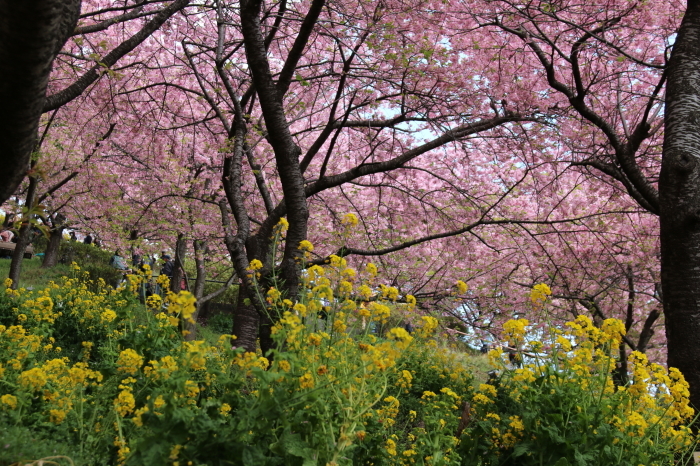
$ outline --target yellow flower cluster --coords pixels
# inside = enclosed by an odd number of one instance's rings
[[[468,288],[467,284],[461,280],[458,280],[455,284],[456,289],[458,294],[463,295],[467,292]]]
[[[529,321],[526,319],[522,318],[520,319],[507,321],[503,326],[503,332],[504,338],[508,341],[511,346],[518,347],[523,343]]]
[[[248,267],[249,272],[250,271],[255,271],[259,270],[263,268],[263,265],[261,261],[257,259],[253,259],[250,263]]]
[[[156,311],[154,310],[159,310],[161,309],[163,304],[163,300],[160,295],[156,294],[153,294],[146,299],[146,304],[147,308]]]
[[[144,362],[144,358],[134,350],[129,348],[120,352],[117,362],[117,371],[132,375],[136,374],[140,369]]]
[[[526,345],[538,352],[529,363],[517,368],[510,366],[502,350],[498,349],[490,351],[491,362],[501,374],[501,391],[518,403],[537,405],[537,397],[561,393],[579,393],[581,398],[595,392],[603,413],[608,416],[619,434],[614,441],[619,443],[621,438],[647,438],[659,435],[669,444],[681,450],[692,443],[692,435],[686,425],[695,413],[690,406],[688,385],[678,370],[650,363],[644,354],[633,350],[627,361],[630,383],[624,386],[615,386],[616,360],[625,331],[624,324],[617,319],[606,319],[598,328],[589,317],[582,315],[565,324],[565,331],[551,329],[550,334],[544,336],[546,341],[532,340]],[[492,442],[500,448],[511,448],[522,436],[524,425],[521,418],[512,418],[504,422],[491,410],[498,394],[494,385],[482,384],[472,399],[482,418],[491,422],[493,427]],[[528,337],[529,322],[523,318],[506,322],[503,326],[503,336],[512,345],[523,348]],[[551,348],[549,356],[543,353],[543,348]],[[545,288],[539,290],[546,296]]]
[[[240,354],[235,358],[233,362],[242,369],[246,370],[248,375],[252,375],[250,371],[253,368],[257,368],[265,370],[269,367],[269,360],[264,357],[259,357],[256,353],[250,352],[245,352],[247,353]]]
[[[180,318],[191,323],[194,323],[192,316],[196,310],[196,299],[189,291],[180,291],[178,294],[170,293],[166,296],[166,301],[168,305],[168,313],[177,318]]]
[[[144,368],[144,374],[148,377],[155,380],[163,380],[168,379],[171,375],[177,371],[179,367],[176,360],[171,355],[167,355],[157,360],[151,360],[148,365]]]
[[[280,234],[284,234],[287,230],[288,232],[289,224],[286,218],[282,217],[277,224],[276,227]]]
[[[546,301],[548,297],[552,294],[550,287],[545,283],[541,283],[535,285],[531,290],[530,295],[530,299],[533,305],[536,309],[541,308]]]
[[[306,240],[302,240],[304,241],[301,241],[298,247],[301,251],[309,252],[313,252],[314,248],[314,247],[310,241]]]
[[[348,213],[346,214],[345,214],[341,222],[344,225],[350,228],[357,226],[359,222],[358,217],[353,213]]]

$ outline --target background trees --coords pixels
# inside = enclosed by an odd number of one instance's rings
[[[270,320],[258,291],[278,279],[290,298],[294,298],[300,271],[300,241],[308,239],[316,246],[310,262],[322,263],[333,253],[359,264],[371,259],[402,293],[418,295],[424,308],[451,314],[472,337],[489,341],[504,318],[540,312],[528,299],[528,290],[537,282],[551,285],[554,298],[547,319],[563,319],[584,312],[596,319],[621,317],[629,330],[625,348],[664,356],[665,347],[659,327],[674,313],[659,263],[677,264],[659,243],[656,217],[674,211],[675,194],[665,199],[659,180],[664,117],[671,118],[662,98],[695,101],[666,91],[666,84],[691,75],[667,59],[684,10],[680,3],[626,2],[409,1],[357,2],[314,0],[302,2],[209,0],[193,5],[180,1],[124,4],[84,2],[81,22],[58,57],[45,110],[66,106],[93,117],[82,118],[61,107],[50,133],[75,134],[86,142],[73,159],[79,175],[53,196],[73,225],[96,229],[113,244],[137,237],[145,241],[206,240],[210,249],[230,258],[242,286],[235,331],[242,346],[253,348],[261,321]],[[667,193],[691,192],[692,179],[669,169]],[[273,230],[283,216],[290,223],[278,257],[274,255]],[[255,258],[263,263],[259,285],[248,279],[248,265]],[[457,279],[466,280],[470,290],[456,297],[452,286]],[[694,239],[671,236],[661,244],[695,244]],[[695,281],[689,267],[677,269],[690,288]],[[688,221],[677,217],[667,231],[677,234]],[[352,229],[342,219],[350,211],[360,220]],[[696,351],[682,339],[687,358]],[[695,121],[686,111],[679,120]],[[102,137],[98,150],[85,161]]]

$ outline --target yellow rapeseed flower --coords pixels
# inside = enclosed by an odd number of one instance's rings
[[[121,352],[117,360],[118,372],[121,372],[133,375],[137,373],[143,364],[144,360],[135,350],[129,348]]]
[[[313,252],[314,248],[313,244],[310,241],[306,240],[302,240],[299,244],[298,249],[307,252]]]
[[[263,265],[261,261],[257,259],[253,259],[250,263],[248,267],[248,270],[255,271],[263,268]]]
[[[350,227],[354,227],[358,225],[359,221],[357,217],[354,213],[348,213],[346,214],[345,214],[341,222],[342,224],[347,226]]]
[[[301,389],[312,388],[315,386],[315,381],[312,374],[310,372],[306,372],[305,374],[300,377],[299,378],[300,387]]]
[[[463,281],[462,280],[458,280],[455,284],[455,286],[457,289],[458,294],[464,294],[467,292],[468,288],[467,284]]]
[[[11,409],[15,409],[17,406],[17,398],[14,396],[10,394],[5,394],[0,397],[0,404],[4,405],[10,408]]]
[[[548,296],[552,294],[550,287],[545,283],[541,283],[534,286],[533,287],[530,293],[530,299],[534,306],[538,308],[542,306],[546,300]]]

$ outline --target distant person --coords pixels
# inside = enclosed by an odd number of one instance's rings
[[[93,238],[89,233],[86,237],[85,235],[84,241],[83,239],[84,244],[92,244],[93,240]]]
[[[70,240],[72,241],[76,241],[78,240],[76,235],[74,231],[71,231],[70,236]]]
[[[9,230],[3,230],[0,234],[0,239],[4,242],[11,242],[11,241],[14,236],[13,232]]]
[[[135,267],[141,267],[144,263],[142,256],[139,251],[135,251],[132,255],[132,265]]]
[[[167,275],[166,276],[170,279],[172,279],[174,271],[175,266],[174,261],[171,260],[171,256],[166,254],[165,254],[161,257],[164,261],[164,263],[161,269],[161,274]]]
[[[127,264],[126,260],[122,257],[120,249],[117,249],[114,254],[109,261],[109,265],[114,268],[121,272],[121,277],[116,280],[115,287],[119,287],[126,279],[126,275],[131,272]]]
[[[111,266],[118,270],[126,272],[130,269],[128,266],[125,259],[121,255],[120,249],[117,249],[114,254],[111,258],[109,264]]]

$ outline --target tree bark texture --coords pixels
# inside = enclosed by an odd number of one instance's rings
[[[174,263],[175,263],[170,288],[175,293],[179,292],[182,288],[181,283],[184,276],[184,270],[183,266],[186,253],[186,240],[183,234],[179,233],[176,241]]]
[[[258,96],[270,143],[274,150],[276,163],[282,186],[289,224],[284,255],[280,268],[283,285],[290,299],[295,299],[299,282],[299,270],[297,258],[301,256],[298,247],[299,243],[307,238],[309,212],[307,204],[304,182],[299,163],[300,149],[291,136],[283,105],[284,89],[279,90],[272,78],[260,22],[261,0],[246,0],[241,6],[241,23],[247,59]],[[300,33],[303,39],[299,45],[295,40],[295,48],[303,51],[310,32]],[[307,28],[313,28],[315,17]],[[259,234],[266,234],[264,227]],[[260,258],[264,263],[266,258]]]
[[[48,81],[54,59],[74,29],[79,15],[81,0],[36,0],[30,1],[0,0],[0,167],[0,204],[7,200],[15,191],[29,170],[30,157],[35,146],[39,121],[44,106]]]
[[[665,135],[659,184],[660,206],[661,279],[666,333],[668,345],[668,364],[681,370],[690,385],[690,399],[695,408],[700,408],[700,0],[688,0],[686,12],[675,41],[668,67],[668,78],[665,108]]]
[[[249,298],[245,287],[240,285],[237,301],[237,305],[233,325],[232,333],[236,338],[233,342],[233,346],[245,348],[246,352],[256,352],[258,329],[260,318],[257,311]]]
[[[57,264],[61,242],[63,238],[64,225],[56,225],[51,231],[49,241],[47,246],[41,268],[49,268],[53,267]]]
[[[258,0],[245,0],[241,2],[240,17],[247,62],[251,72],[253,85],[257,94],[267,132],[267,138],[274,151],[276,166],[280,177],[284,200],[279,204],[285,206],[270,213],[254,236],[249,236],[249,225],[245,207],[240,200],[240,167],[243,149],[244,119],[237,98],[233,96],[236,112],[234,150],[225,167],[224,178],[229,204],[238,224],[237,238],[229,237],[227,243],[235,268],[242,281],[233,332],[238,338],[236,345],[245,347],[249,351],[254,350],[259,324],[261,350],[265,355],[273,345],[269,329],[277,317],[270,315],[265,303],[257,299],[257,295],[266,291],[269,277],[274,267],[274,253],[270,239],[274,227],[281,217],[280,212],[286,208],[289,227],[285,241],[284,255],[279,266],[280,287],[287,298],[295,300],[299,283],[299,243],[307,238],[308,220],[309,214],[304,183],[299,161],[301,150],[292,137],[283,104],[283,99],[294,71],[312,32],[325,1],[314,0],[286,61],[282,75],[278,83],[273,80],[260,19],[262,1]],[[258,283],[254,284],[245,278],[247,262],[253,259],[259,259],[263,265]],[[245,302],[253,304],[246,307]]]
[[[12,260],[10,266],[9,277],[12,281],[12,288],[16,290],[19,286],[22,263],[28,245],[31,239],[31,214],[27,213],[22,220],[22,224],[18,233],[18,241],[13,252]],[[30,177],[30,181],[26,199],[26,206],[31,210],[34,205],[39,180],[35,177]]]
[[[201,301],[203,297],[206,277],[206,272],[204,262],[204,252],[206,248],[206,242],[199,240],[194,240],[193,245],[194,249],[194,253],[196,273],[196,278],[193,293],[196,300],[196,309],[191,318],[197,323],[202,307],[204,303]],[[189,322],[186,325],[186,330],[189,332],[186,336],[186,340],[191,341],[196,339],[196,325]]]

